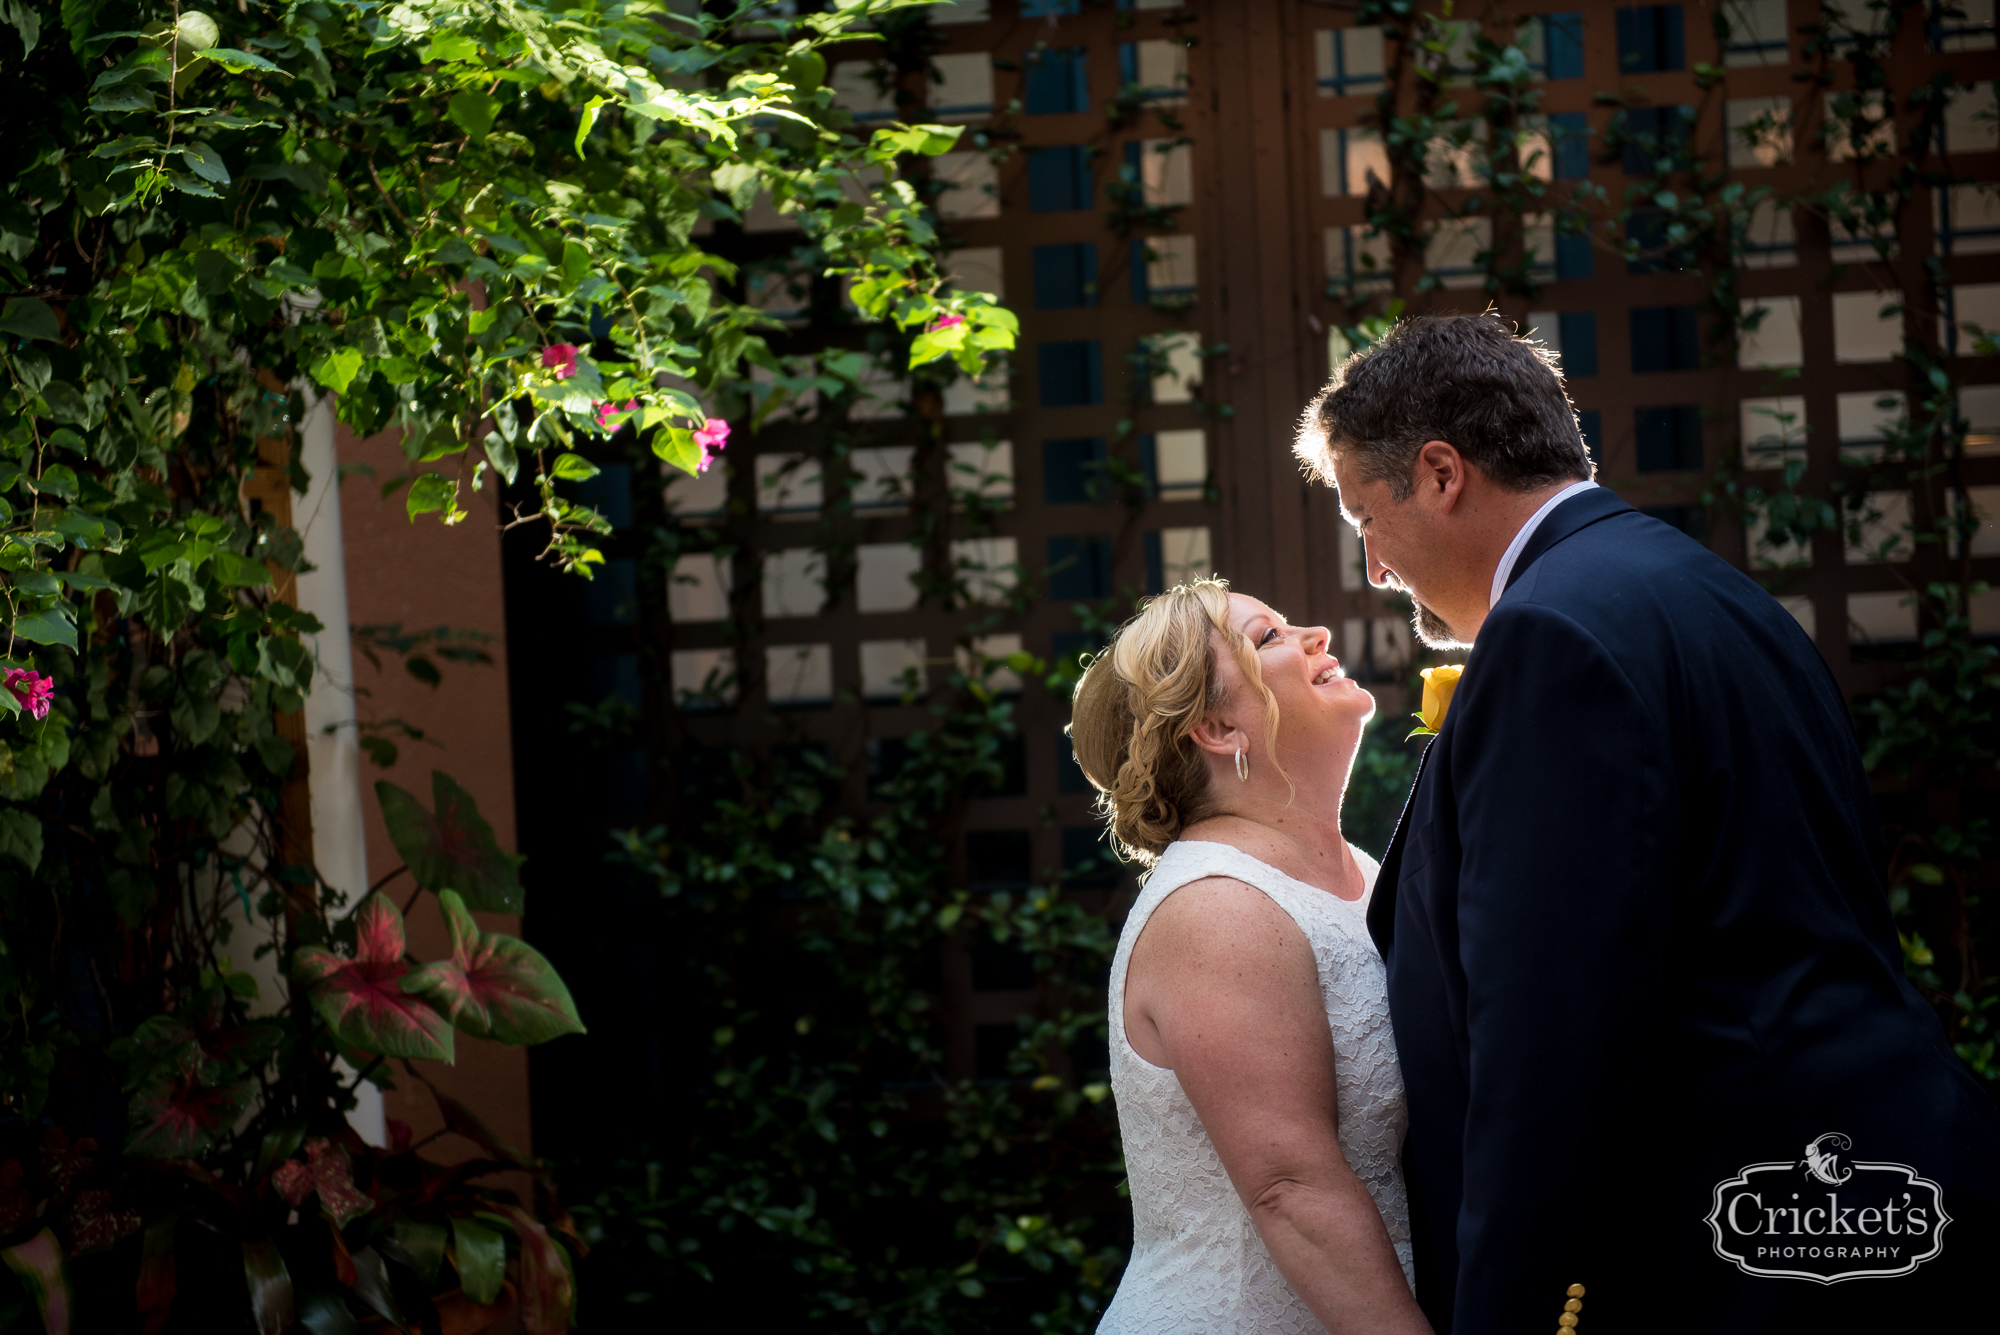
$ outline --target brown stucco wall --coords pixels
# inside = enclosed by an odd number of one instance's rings
[[[399,659],[384,655],[379,670],[356,648],[357,713],[361,720],[401,718],[425,733],[424,743],[396,737],[401,755],[387,771],[364,763],[367,859],[371,879],[377,880],[402,862],[389,840],[373,791],[373,781],[387,778],[431,805],[431,772],[443,769],[471,792],[504,849],[517,851],[498,512],[493,487],[471,497],[469,519],[449,530],[429,515],[413,525],[406,516],[402,491],[383,500],[380,485],[407,467],[394,432],[358,441],[342,425],[335,442],[341,464],[368,464],[376,475],[350,474],[342,486],[341,503],[350,622],[357,625],[400,623],[406,631],[445,625],[489,635],[492,667],[439,662],[444,684],[434,689],[409,675]],[[418,1062],[426,1078],[466,1105],[511,1146],[532,1152],[526,1052],[459,1034],[455,1064]],[[434,1101],[420,1083],[404,1079],[384,1096],[386,1116],[408,1123],[419,1141],[442,1126]],[[408,915],[409,948],[421,960],[448,954],[449,941],[434,898],[424,895]],[[429,1157],[448,1163],[475,1155],[471,1143],[450,1135],[426,1150]],[[520,935],[518,915],[475,914],[484,930]],[[415,884],[405,876],[387,888],[400,906]]]

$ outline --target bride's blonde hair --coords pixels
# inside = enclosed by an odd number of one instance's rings
[[[1096,806],[1123,854],[1149,866],[1189,826],[1217,812],[1201,751],[1190,734],[1209,711],[1225,702],[1225,686],[1214,661],[1217,640],[1233,654],[1246,678],[1264,700],[1266,753],[1275,757],[1279,705],[1262,680],[1254,644],[1228,625],[1227,581],[1214,577],[1186,583],[1147,601],[1088,665],[1075,691],[1069,733],[1078,763],[1099,794]]]

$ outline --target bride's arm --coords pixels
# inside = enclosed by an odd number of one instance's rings
[[[1262,892],[1234,880],[1212,878],[1182,887],[1155,911],[1135,945],[1127,980],[1126,1022],[1129,1039],[1140,1055],[1175,1072],[1282,1274],[1330,1332],[1429,1333],[1430,1329],[1404,1278],[1382,1219],[1365,1187],[1350,1169],[1336,1139],[1335,1058],[1311,948],[1292,919]]]

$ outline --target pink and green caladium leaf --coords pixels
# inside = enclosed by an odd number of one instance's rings
[[[412,794],[387,781],[377,782],[376,790],[389,836],[420,886],[435,892],[450,888],[459,892],[470,906],[481,911],[522,913],[523,893],[518,874],[518,860],[500,848],[490,825],[479,813],[472,796],[445,773],[433,771],[434,813],[426,811]]]
[[[447,889],[437,895],[452,939],[452,957],[414,969],[401,983],[404,989],[429,1000],[463,1031],[513,1045],[534,1045],[565,1034],[584,1031],[567,988],[547,960],[526,943],[504,935],[482,933],[459,894]]]
[[[385,1056],[454,1060],[453,1035],[449,1021],[426,1001],[400,986],[409,969],[404,961],[405,937],[402,915],[388,899],[375,894],[356,911],[357,943],[355,959],[346,959],[319,947],[302,947],[294,958],[293,976],[309,986],[312,1005],[339,1038],[354,1047]]]
[[[208,1083],[213,1067],[201,1057],[200,1049],[191,1042],[181,1058],[164,1061],[154,1067],[130,1103],[130,1133],[125,1152],[135,1157],[162,1159],[192,1159],[213,1145],[217,1137],[229,1130],[256,1096],[257,1086],[253,1081],[239,1081],[215,1087]]]

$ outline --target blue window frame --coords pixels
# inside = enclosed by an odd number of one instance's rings
[[[1348,67],[1347,30],[1335,29],[1330,32],[1332,52],[1332,73],[1317,80],[1322,93],[1341,96],[1378,91],[1383,87],[1385,76],[1379,66],[1369,71],[1350,73]]]
[[[1582,112],[1552,113],[1549,117],[1553,174],[1558,179],[1585,179],[1589,173],[1588,143],[1590,132],[1586,114]]]
[[[1087,47],[1051,47],[1027,54],[1024,63],[1025,85],[1022,108],[1026,114],[1071,114],[1089,109],[1087,74]]]
[[[1021,0],[1019,13],[1022,18],[1048,18],[1074,16],[1081,13],[1081,0]]]
[[[1563,371],[1566,379],[1597,376],[1599,372],[1597,321],[1596,312],[1562,312],[1558,316],[1558,330],[1561,343]]]
[[[1035,246],[1032,251],[1035,308],[1045,310],[1069,309],[1096,305],[1098,292],[1097,248],[1094,243],[1066,243]]]
[[[1682,5],[1660,5],[1617,9],[1616,14],[1616,36],[1620,73],[1638,73],[1678,71],[1686,68]]]
[[[1600,410],[1579,410],[1578,415],[1579,430],[1591,461],[1600,471],[1603,467],[1601,414]]]
[[[1562,12],[1536,16],[1535,21],[1541,29],[1543,57],[1537,71],[1549,80],[1580,78],[1584,75],[1582,38],[1583,18],[1581,12]]]
[[[1630,308],[1630,321],[1632,368],[1635,375],[1697,369],[1699,365],[1699,308],[1692,305]]]
[[[1126,42],[1118,46],[1121,88],[1129,89],[1139,84],[1140,75],[1138,43]],[[1169,85],[1155,85],[1139,88],[1138,94],[1141,101],[1152,101],[1164,99],[1176,99],[1185,97],[1187,90],[1184,84]]]
[[[1046,439],[1042,444],[1042,458],[1044,502],[1050,505],[1095,503],[1103,498],[1102,468],[1106,455],[1106,441],[1101,437]]]
[[[1648,175],[1654,173],[1658,159],[1677,156],[1687,145],[1695,117],[1694,108],[1689,106],[1660,106],[1628,109],[1620,113],[1616,126],[1620,140],[1622,169],[1627,175]]]
[[[1689,267],[1688,256],[1682,248],[1668,244],[1668,217],[1663,211],[1655,209],[1633,210],[1627,221],[1627,240],[1638,252],[1627,261],[1627,274],[1649,274],[1682,272]]]
[[[1142,536],[1143,549],[1146,571],[1146,593],[1155,595],[1165,592],[1164,559],[1162,537],[1159,531],[1147,531]]]
[[[1587,279],[1593,276],[1594,255],[1589,236],[1585,234],[1559,231],[1556,236],[1556,279],[1561,280]]]
[[[1983,19],[1970,16],[1963,5],[1953,0],[1931,0],[1927,25],[1930,49],[1935,52],[1966,51],[1993,48],[1997,32],[1991,7]]]
[[[1154,254],[1148,241],[1144,239],[1135,239],[1131,245],[1129,268],[1132,299],[1135,304],[1147,304],[1156,296],[1192,296],[1198,289],[1193,285],[1175,285],[1156,288],[1151,285],[1150,267]]]
[[[1702,431],[1699,407],[1694,404],[1635,408],[1635,434],[1638,472],[1698,471],[1703,465]]]
[[[1093,405],[1103,402],[1103,382],[1101,343],[1097,340],[1046,341],[1038,345],[1037,362],[1041,407],[1064,407]]]
[[[1046,540],[1046,557],[1045,578],[1049,597],[1065,601],[1088,600],[1109,597],[1112,591],[1112,542],[1107,535],[1053,536]]]
[[[1029,207],[1031,212],[1043,213],[1086,210],[1093,207],[1093,187],[1088,149],[1080,145],[1028,150]]]
[[[2000,227],[1962,225],[1951,188],[1941,188],[1936,191],[1935,204],[1935,231],[1940,252],[1949,256],[1960,243],[1974,242],[1968,249],[1970,253],[1989,253],[1995,249],[1994,238],[2000,238]]]

